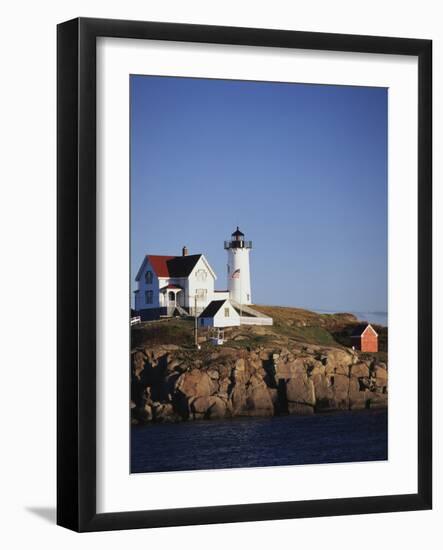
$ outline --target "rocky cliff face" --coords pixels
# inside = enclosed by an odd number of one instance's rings
[[[132,422],[137,423],[223,418],[238,416],[269,416],[283,414],[296,414],[303,415],[326,411],[387,407],[387,365],[374,359],[364,359],[352,350],[336,347],[315,346],[261,347],[253,351],[226,347],[187,351],[175,345],[158,345],[134,350],[131,357],[131,371],[132,377],[131,394]]]

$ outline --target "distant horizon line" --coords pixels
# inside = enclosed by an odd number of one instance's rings
[[[354,309],[334,308],[320,308],[308,306],[293,305],[283,304],[275,304],[255,303],[255,301],[253,305],[262,305],[270,307],[284,307],[309,310],[314,312],[327,313],[357,313],[379,315],[386,315],[388,314],[387,310],[358,310]]]
[[[334,310],[333,308],[329,309],[316,308],[312,308],[313,311],[321,312],[325,313],[329,312],[342,313],[348,313],[346,312],[353,313],[373,314],[376,315],[387,315],[388,312],[383,310],[360,310],[346,309],[342,310],[340,309]]]

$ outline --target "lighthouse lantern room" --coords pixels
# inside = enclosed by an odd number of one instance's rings
[[[245,239],[245,235],[241,232],[238,227],[232,234],[230,240],[224,242],[224,247],[228,253],[227,276],[228,289],[231,301],[241,304],[252,304],[251,295],[250,273],[249,260],[249,253],[252,248],[252,242]]]

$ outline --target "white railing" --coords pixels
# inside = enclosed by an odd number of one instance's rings
[[[142,323],[141,322],[141,317],[139,316],[135,316],[130,319],[130,322],[131,326]]]
[[[189,314],[181,305],[177,304],[176,307],[177,311],[183,316],[189,316]]]
[[[253,325],[268,326],[272,326],[273,324],[273,319],[269,317],[259,317],[261,316],[253,317],[249,317],[243,316],[241,317],[240,318],[240,325]]]

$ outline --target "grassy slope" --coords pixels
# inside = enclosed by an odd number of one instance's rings
[[[332,346],[350,346],[349,334],[353,326],[357,323],[357,319],[351,314],[319,314],[304,309],[256,305],[255,309],[272,317],[274,321],[273,326],[267,327],[248,326],[236,327],[225,331],[227,339],[226,345],[237,348],[254,347],[270,345],[285,345],[291,342],[296,343]],[[187,348],[191,348],[193,344],[193,334],[194,320],[175,318],[156,322],[145,323],[133,327],[131,332],[133,349],[137,347],[160,344],[174,344]],[[387,329],[377,327],[380,337],[381,360],[383,360],[387,347]]]
[[[186,347],[193,345],[193,333],[194,321],[190,319],[173,318],[154,322],[148,322],[133,326],[131,330],[131,347],[134,348],[145,345],[169,344],[173,344]]]
[[[332,335],[333,330],[339,330],[356,322],[356,318],[350,314],[320,314],[304,309],[285,307],[256,305],[255,309],[273,318],[274,322],[273,329],[277,334],[314,344],[329,345],[337,344]]]

